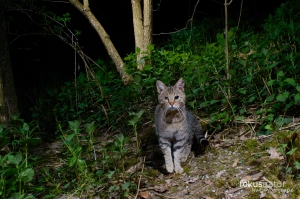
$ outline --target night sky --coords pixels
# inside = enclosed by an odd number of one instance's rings
[[[20,106],[21,112],[25,113],[28,107],[34,105],[35,97],[39,96],[49,88],[53,88],[61,86],[64,81],[68,81],[74,78],[74,51],[62,41],[55,36],[45,35],[42,29],[39,25],[32,21],[25,15],[19,12],[8,10],[6,14],[8,26],[8,36],[10,44],[10,53],[16,89]],[[90,0],[90,8],[110,36],[111,39],[122,58],[128,54],[134,51],[134,41],[132,15],[131,5],[130,0]],[[44,0],[46,1],[38,1],[38,6],[45,6],[46,10],[51,11],[60,16],[65,13],[70,13],[71,17],[71,22],[67,24],[71,31],[79,30],[83,33],[79,36],[79,43],[87,55],[95,60],[100,59],[106,62],[111,62],[101,41],[94,29],[79,11],[66,1],[63,4],[58,1]],[[153,34],[172,32],[185,27],[187,22],[191,17],[197,1],[193,0],[169,1],[171,0],[154,0],[153,9]],[[270,14],[274,13],[275,9],[286,0],[244,0],[241,20],[240,24],[246,28],[249,24],[259,28],[265,18]],[[200,0],[195,13],[194,19],[195,21],[219,19],[224,21],[224,0]],[[236,24],[240,14],[241,0],[234,0],[228,8],[231,24]],[[170,35],[163,35],[153,36],[154,44],[167,41]],[[39,15],[33,14],[32,17],[35,21],[39,21]],[[82,63],[80,71],[84,71]]]

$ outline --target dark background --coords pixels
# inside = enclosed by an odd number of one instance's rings
[[[42,96],[49,88],[58,88],[62,86],[63,82],[74,79],[74,67],[75,57],[74,50],[55,36],[43,33],[42,29],[38,23],[40,15],[32,14],[31,19],[21,12],[13,11],[8,9],[6,13],[8,26],[8,35],[10,46],[10,52],[15,84],[20,110],[24,118],[31,113],[28,108],[34,105],[37,98]],[[109,35],[111,39],[122,58],[128,54],[134,51],[134,41],[131,0],[90,0],[90,8]],[[50,1],[38,1],[36,5],[40,7],[45,6],[45,9],[61,16],[66,13],[70,13],[71,17],[71,22],[67,24],[71,31],[79,30],[83,33],[79,36],[79,43],[83,48],[84,52],[90,57],[95,60],[100,59],[104,61],[109,65],[111,61],[98,35],[81,13],[68,2]],[[169,1],[171,0],[154,0],[153,7],[153,34],[172,32],[186,27],[187,21],[191,18],[197,1],[193,0]],[[262,29],[261,25],[266,17],[274,12],[279,5],[286,1],[282,0],[244,0],[240,24],[245,29],[250,28]],[[220,21],[218,29],[222,30],[224,26],[224,0],[200,0],[194,16],[194,21],[209,20]],[[241,0],[233,0],[232,4],[228,7],[229,20],[230,19],[229,27],[236,27],[240,14]],[[154,44],[159,45],[160,43],[167,42],[170,37],[169,34],[153,35]],[[83,65],[79,60],[80,71],[84,71]]]

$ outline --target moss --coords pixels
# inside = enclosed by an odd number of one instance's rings
[[[230,146],[228,149],[228,151],[234,152],[236,150],[236,146]]]
[[[173,193],[178,192],[178,187],[177,186],[173,186],[172,188],[171,186],[170,192]]]
[[[183,167],[185,173],[189,174],[191,169],[190,166],[186,165]]]
[[[267,150],[271,148],[272,146],[272,148],[276,148],[279,144],[277,140],[269,140],[265,142],[264,141],[262,148],[263,150]]]
[[[259,145],[257,141],[258,140],[250,139],[245,141],[245,146],[248,151],[252,152],[256,150],[256,147],[260,146]]]
[[[158,170],[152,169],[147,169],[147,176],[153,178],[157,177],[158,175]]]
[[[240,183],[240,179],[238,178],[230,178],[228,181],[228,185],[229,183],[230,187],[237,187],[241,184],[238,183]]]
[[[221,187],[225,185],[226,183],[226,181],[225,180],[220,178],[221,179],[217,179],[214,183],[216,187]]]

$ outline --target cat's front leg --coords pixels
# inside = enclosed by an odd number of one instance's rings
[[[160,139],[159,142],[162,152],[163,152],[166,166],[166,170],[170,173],[172,173],[174,171],[174,167],[172,157],[171,144],[168,140],[164,139]]]
[[[173,152],[174,158],[174,162],[175,172],[178,173],[183,173],[183,168],[181,166],[181,157],[182,153],[181,155],[180,150],[172,149],[174,150]]]

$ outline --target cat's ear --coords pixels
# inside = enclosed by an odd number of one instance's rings
[[[161,93],[162,92],[167,89],[167,87],[162,81],[158,80],[157,81],[156,83],[157,91],[160,95]]]
[[[184,81],[181,77],[177,82],[174,87],[175,87],[181,91],[184,92]]]

